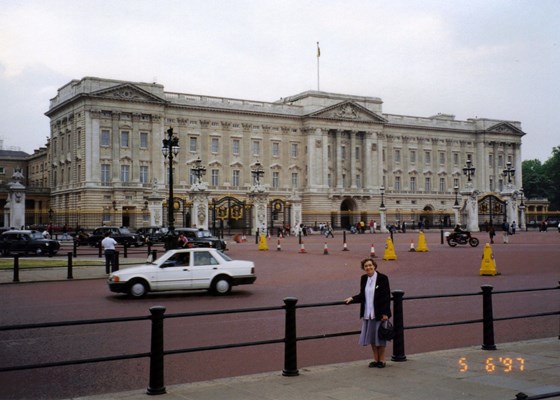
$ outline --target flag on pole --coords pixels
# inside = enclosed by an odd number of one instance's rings
[[[321,54],[320,55],[320,51],[319,42],[317,42],[317,57],[319,58]]]

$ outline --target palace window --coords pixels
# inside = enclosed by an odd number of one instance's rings
[[[426,165],[430,165],[431,163],[431,152],[427,151],[424,154],[424,156],[425,160],[424,160]]]
[[[292,158],[297,158],[298,154],[298,144],[296,143],[292,143],[291,146],[291,150],[290,154]]]
[[[298,186],[298,173],[292,173],[291,176],[291,180],[292,188],[297,188]]]
[[[148,166],[140,166],[140,173],[139,177],[140,179],[140,183],[145,184],[149,183],[149,170]]]
[[[218,186],[219,184],[219,170],[217,169],[212,169],[211,172],[211,185],[214,186]]]
[[[255,140],[253,141],[252,142],[252,152],[253,156],[260,156],[260,141],[256,140]]]
[[[211,152],[214,153],[218,153],[219,151],[219,138],[212,138],[211,141]]]
[[[394,154],[394,160],[396,163],[400,163],[401,159],[401,154],[400,149],[395,149]]]
[[[130,180],[130,166],[128,165],[121,165],[121,182],[129,182]]]
[[[280,146],[279,142],[272,142],[272,156],[277,157],[280,155]]]
[[[446,187],[445,182],[445,178],[441,177],[439,179],[439,192],[443,193],[444,191],[445,193]]]
[[[127,148],[128,146],[129,148],[129,131],[122,131],[121,134],[121,147]]]
[[[411,164],[415,164],[416,162],[416,150],[410,150],[410,162]]]
[[[429,177],[425,177],[425,192],[430,193],[432,191],[431,184],[431,178]]]
[[[272,187],[276,189],[279,188],[279,182],[280,178],[279,176],[279,172],[275,171],[272,174]]]
[[[411,178],[410,176],[410,188],[409,188],[412,193],[415,193],[416,191],[416,177],[412,176]]]
[[[101,131],[100,143],[100,147],[101,146],[107,147],[110,146],[110,131],[105,129]]]
[[[148,133],[146,132],[140,132],[140,148],[144,149],[148,148]]]
[[[232,144],[232,151],[233,155],[239,155],[240,153],[240,140],[238,139],[233,139]]]
[[[105,185],[109,184],[111,180],[110,173],[110,164],[102,164],[101,167],[101,182],[104,186]]]
[[[395,179],[394,188],[395,192],[400,192],[401,188],[401,178],[400,176],[396,176]]]
[[[238,170],[233,170],[232,173],[232,186],[237,187],[241,186],[240,185],[240,171]]]
[[[190,137],[189,140],[189,151],[192,152],[196,152],[197,150],[197,138],[195,137]]]

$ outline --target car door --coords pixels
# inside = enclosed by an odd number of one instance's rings
[[[188,252],[181,252],[173,255],[160,267],[152,284],[152,289],[156,291],[179,290],[191,289],[192,281],[191,258],[190,260],[191,254]]]
[[[213,255],[210,251],[199,250],[201,251],[192,251],[193,260],[192,269],[192,289],[209,289],[213,278],[218,272],[220,263]]]

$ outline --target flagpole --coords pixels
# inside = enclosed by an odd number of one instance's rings
[[[320,71],[319,67],[320,57],[320,51],[319,42],[317,42],[317,90],[320,91]]]

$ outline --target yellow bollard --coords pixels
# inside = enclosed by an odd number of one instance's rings
[[[390,239],[392,238],[387,238],[386,243],[385,250],[383,258],[383,260],[397,260],[397,258],[392,240]]]
[[[489,243],[486,244],[483,250],[483,255],[480,270],[480,275],[485,275],[492,276],[499,275],[496,269],[496,264],[493,256],[492,249]]]
[[[259,243],[258,250],[268,250],[268,247],[266,237],[263,233],[262,235],[261,233]]]
[[[425,235],[423,231],[419,231],[418,245],[416,249],[417,252],[428,252],[429,250],[427,246]]]

